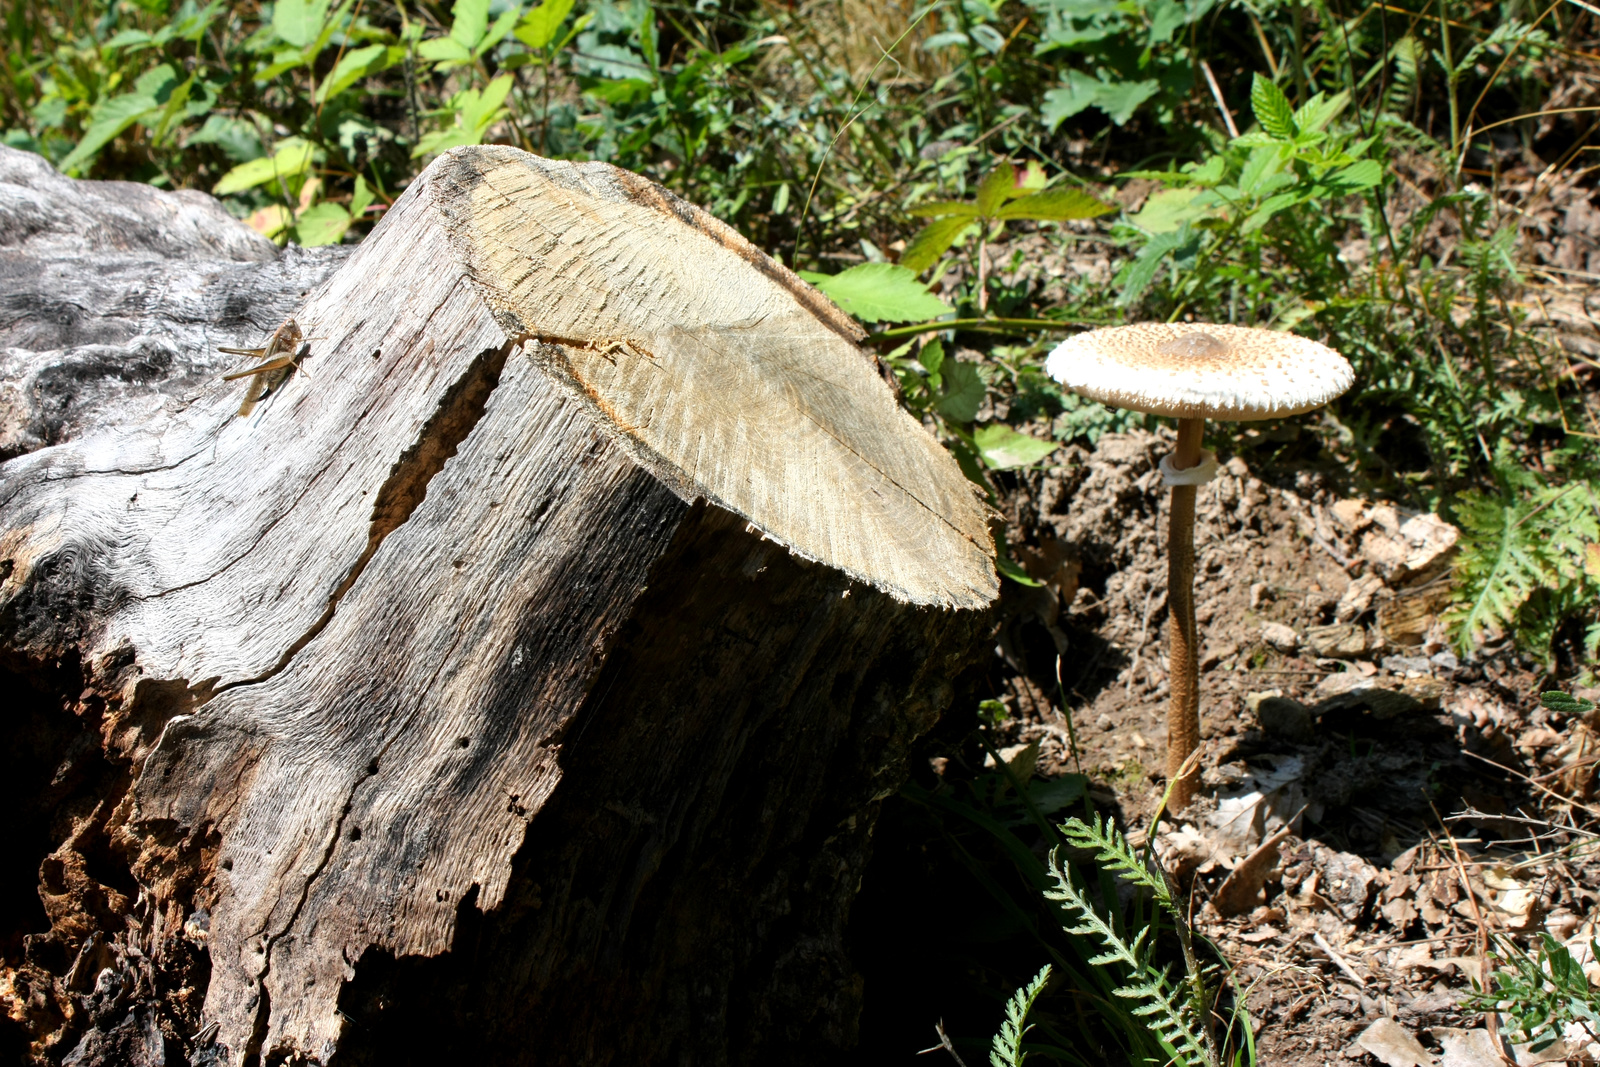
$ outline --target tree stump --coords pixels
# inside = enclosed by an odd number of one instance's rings
[[[7,279],[34,278],[9,297],[0,479],[0,634],[20,744],[3,769],[14,813],[2,890],[17,906],[0,977],[12,1046],[48,1063],[812,1063],[849,1045],[861,994],[841,941],[879,800],[899,786],[908,747],[952,699],[950,680],[975,653],[996,588],[986,508],[941,447],[904,412],[855,323],[719,221],[628,172],[487,147],[454,150],[428,167],[353,254],[277,253],[201,196],[63,179],[18,152],[0,156],[0,210],[39,223],[4,249]],[[291,312],[306,337],[296,371],[248,418],[235,417],[244,383],[219,381],[216,344],[255,347]]]

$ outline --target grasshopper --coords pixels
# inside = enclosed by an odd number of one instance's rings
[[[285,320],[271,336],[263,347],[250,349],[219,346],[219,352],[250,356],[262,361],[254,367],[224,375],[222,380],[229,381],[247,377],[253,377],[237,414],[241,417],[249,416],[260,401],[268,396],[286,381],[301,366],[298,351],[304,339],[301,329],[296,321],[291,318]]]

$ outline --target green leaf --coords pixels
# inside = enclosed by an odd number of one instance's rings
[[[1349,93],[1346,89],[1327,99],[1320,91],[1293,113],[1293,119],[1296,129],[1302,133],[1312,133],[1321,132],[1349,103]]]
[[[503,116],[502,106],[512,87],[514,80],[512,75],[506,74],[495,78],[480,93],[469,90],[459,95],[459,102],[454,102],[464,124],[476,130],[480,136],[496,121]]]
[[[916,277],[915,273],[903,266],[885,263],[864,263],[832,276],[810,274],[802,275],[847,312],[866,322],[893,321],[924,321],[949,313],[952,309],[929,291]]]
[[[1128,221],[1149,233],[1158,234],[1174,232],[1186,223],[1205,216],[1211,209],[1210,198],[1197,203],[1197,199],[1206,191],[1198,188],[1188,187],[1158,191],[1150,196],[1140,211],[1128,217]]]
[[[76,147],[61,161],[60,168],[64,173],[73,174],[81,173],[83,165],[90,160],[108,143],[140,119],[158,112],[161,107],[151,96],[137,93],[130,93],[111,98],[94,108],[90,125]]]
[[[583,91],[588,95],[611,104],[627,104],[647,99],[654,87],[654,83],[645,79],[633,78],[600,80]]]
[[[938,262],[939,258],[969,229],[977,225],[972,217],[957,216],[939,219],[931,223],[917,234],[899,258],[899,264],[917,276]]]
[[[1175,31],[1191,20],[1188,16],[1187,5],[1176,0],[1151,0],[1147,8],[1150,24],[1147,43],[1150,47],[1168,43]]]
[[[1160,81],[1156,79],[1132,81],[1105,81],[1077,70],[1068,70],[1066,85],[1046,92],[1040,116],[1048,123],[1052,132],[1066,119],[1092,106],[1100,109],[1117,125],[1124,125],[1138,108],[1160,90]]]
[[[314,98],[317,103],[324,103],[340,94],[363,78],[382,70],[389,65],[387,61],[388,48],[382,45],[370,45],[346,53],[330,73],[324,78]]]
[[[1026,1021],[1028,1015],[1050,976],[1051,968],[1047,963],[1026,986],[1018,988],[1007,1004],[1006,1017],[1000,1030],[992,1040],[990,1055],[990,1067],[1022,1067],[1027,1054],[1022,1047],[1022,1040],[1030,1028]]]
[[[106,50],[110,50],[138,46],[142,47],[151,44],[154,40],[150,34],[144,31],[136,29],[124,29],[115,34],[100,47]]]
[[[572,10],[575,0],[546,0],[525,14],[513,35],[530,49],[538,50],[547,47],[556,37],[562,24]]]
[[[505,10],[490,27],[473,51],[475,57],[484,55],[492,49],[511,32],[517,22],[518,14],[518,7],[514,5]]]
[[[1378,186],[1383,181],[1383,168],[1377,161],[1368,159],[1356,162],[1325,178],[1324,182],[1338,193],[1351,193]]]
[[[1123,288],[1117,299],[1119,305],[1128,306],[1138,299],[1153,280],[1169,256],[1187,243],[1190,238],[1189,232],[1184,228],[1176,231],[1157,233],[1148,241],[1135,258],[1121,273]]]
[[[1000,161],[982,180],[977,191],[976,200],[977,213],[982,217],[995,218],[1009,194],[1016,184],[1016,170],[1009,162]]]
[[[1277,140],[1292,141],[1297,133],[1293,110],[1286,96],[1278,86],[1258,72],[1254,76],[1251,93],[1252,110],[1263,131]]]
[[[451,99],[454,121],[451,126],[422,137],[412,153],[413,158],[427,154],[442,152],[452,147],[480,144],[491,127],[509,112],[502,106],[513,85],[513,74],[502,74],[494,79],[481,91],[472,89],[464,90]]]
[[[134,94],[147,97],[158,103],[164,103],[175,90],[179,80],[177,73],[170,64],[162,64],[140,75],[135,84]]]
[[[470,52],[483,40],[487,28],[488,0],[457,0],[453,7],[453,21],[449,36]]]
[[[1265,191],[1263,187],[1271,179],[1281,174],[1293,158],[1294,152],[1293,147],[1275,141],[1253,148],[1240,171],[1236,184],[1239,190],[1248,195],[1262,195]]]
[[[300,245],[309,247],[338,244],[353,220],[349,212],[339,204],[323,202],[315,205],[302,213],[296,221],[294,229]]]
[[[973,421],[986,395],[987,388],[975,364],[953,359],[945,359],[941,371],[945,393],[934,406],[939,413],[956,422],[964,423]]]
[[[1057,450],[1059,444],[1020,433],[1004,423],[992,423],[974,430],[973,440],[986,464],[993,469],[1001,470],[1032,466]]]
[[[138,119],[139,123],[151,131],[152,140],[158,145],[164,145],[175,123],[180,123],[188,116],[190,96],[196,83],[197,74],[192,74],[184,82],[172,89],[159,113]]]
[[[299,138],[288,138],[280,142],[274,156],[253,160],[236,166],[224,175],[212,189],[214,195],[222,196],[243,191],[277,179],[286,179],[303,174],[310,169],[316,149],[313,145]]]
[[[1065,774],[1055,779],[1035,779],[1028,787],[1029,797],[1043,815],[1052,815],[1080,800],[1087,792],[1088,778],[1079,774]]]
[[[1458,646],[1465,652],[1486,636],[1514,625],[1522,609],[1538,589],[1558,587],[1564,576],[1554,537],[1545,523],[1528,521],[1546,511],[1545,519],[1560,517],[1557,492],[1546,489],[1525,498],[1492,497],[1471,491],[1459,495],[1454,516],[1464,535],[1461,556],[1456,569],[1456,603],[1444,617],[1456,634]]]
[[[256,71],[252,78],[259,84],[266,84],[286,72],[307,65],[310,61],[304,52],[296,50],[282,50],[274,53],[274,61],[267,66]]]
[[[938,375],[945,360],[945,354],[942,341],[936,339],[925,344],[917,356],[918,361],[930,375]]]
[[[441,37],[422,41],[417,48],[418,54],[424,58],[441,64],[462,64],[471,62],[472,56],[471,50],[452,37]]]
[[[1597,702],[1576,697],[1561,691],[1548,691],[1541,694],[1541,702],[1547,709],[1564,715],[1575,716],[1585,715],[1595,710]]]
[[[374,202],[375,197],[367,185],[363,176],[358,176],[355,181],[349,212],[353,220],[361,218],[367,207]]]
[[[326,19],[329,0],[278,0],[273,9],[272,28],[278,39],[296,48],[303,49],[315,42],[320,35]]]
[[[1052,133],[1066,119],[1074,116],[1095,104],[1102,85],[1097,79],[1081,71],[1070,69],[1066,73],[1066,85],[1046,91],[1040,115]]]
[[[243,162],[260,157],[263,153],[259,137],[253,126],[237,118],[212,113],[199,131],[188,136],[185,145],[217,144],[234,163]]]
[[[976,203],[960,201],[936,201],[916,205],[908,210],[908,214],[917,217],[939,218],[944,217],[959,217],[972,218],[980,214]]]
[[[1092,218],[1113,212],[1117,209],[1078,189],[1070,188],[1058,188],[1020,197],[1005,206],[998,216],[1005,219],[1061,220]]]
[[[1279,212],[1302,201],[1304,197],[1294,193],[1281,193],[1268,198],[1246,218],[1240,228],[1240,234],[1252,233],[1264,226]]]
[[[146,72],[137,79],[132,92],[103,100],[92,109],[89,126],[80,142],[60,163],[62,172],[76,173],[108,143],[132,125],[163,113],[180,87],[177,73],[171,65],[163,63]],[[186,91],[174,106],[174,110],[182,107],[187,98]]]
[[[1121,126],[1127,123],[1139,106],[1155,95],[1160,90],[1160,81],[1153,79],[1136,81],[1105,83],[1097,94],[1095,105],[1107,115],[1115,125]]]

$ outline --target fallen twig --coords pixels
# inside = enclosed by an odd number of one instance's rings
[[[1320,932],[1313,931],[1312,940],[1335,964],[1338,968],[1360,988],[1365,989],[1365,980],[1338,951],[1331,946]]]
[[[942,1019],[935,1026],[936,1033],[940,1040],[939,1044],[923,1050],[919,1050],[919,1055],[937,1051],[942,1049],[948,1052],[961,1067],[968,1067],[956,1051],[944,1029]]]
[[[1467,750],[1463,750],[1464,754],[1495,767],[1522,779],[1559,802],[1572,805],[1600,818],[1600,810],[1575,799],[1551,790],[1535,779],[1515,769]]]

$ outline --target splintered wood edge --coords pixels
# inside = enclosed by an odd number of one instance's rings
[[[607,164],[552,161],[499,145],[453,149],[430,167],[439,207],[471,277],[508,336],[583,401],[598,425],[638,462],[687,501],[703,498],[744,518],[798,557],[822,563],[910,603],[951,608],[986,608],[998,593],[988,505],[946,450],[901,407],[877,357],[860,346],[864,331],[825,297],[719,220],[645,179]]]

